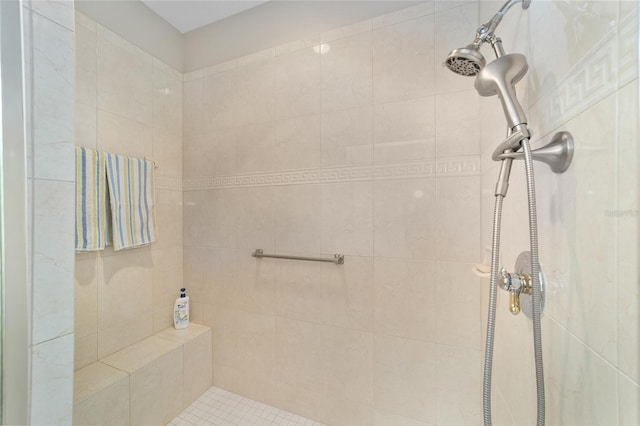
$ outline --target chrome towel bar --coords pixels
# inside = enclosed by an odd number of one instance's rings
[[[344,255],[340,254],[336,254],[331,258],[306,257],[302,256],[289,256],[281,255],[265,254],[262,249],[257,249],[250,255],[257,258],[272,258],[285,259],[298,260],[311,261],[326,262],[338,264],[344,264]]]

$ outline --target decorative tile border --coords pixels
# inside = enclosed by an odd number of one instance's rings
[[[298,170],[229,176],[219,176],[187,179],[183,180],[183,190],[190,191],[224,188],[308,184],[397,179],[416,178],[426,178],[440,176],[469,176],[480,175],[480,156],[461,157],[395,164],[368,166],[359,166],[336,168]]]
[[[568,72],[566,76],[544,92],[546,92],[533,107],[539,114],[540,135],[544,135],[588,109],[618,89],[618,50],[616,32],[612,30],[579,61]]]
[[[183,187],[183,183],[182,178],[169,176],[159,174],[155,176],[155,183],[157,189],[182,191]]]

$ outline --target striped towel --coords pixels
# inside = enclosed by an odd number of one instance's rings
[[[147,160],[106,153],[106,160],[107,177],[111,209],[114,251],[149,244],[156,240],[155,202],[154,193],[154,163]]]
[[[76,251],[92,251],[104,249],[105,244],[109,244],[106,229],[108,218],[106,199],[105,162],[105,155],[92,149],[76,147],[76,221],[75,244]]]

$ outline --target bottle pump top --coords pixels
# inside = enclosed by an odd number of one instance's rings
[[[186,290],[185,288],[181,288],[180,291],[180,298],[185,298],[186,296]]]

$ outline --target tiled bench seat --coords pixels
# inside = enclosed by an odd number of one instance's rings
[[[163,425],[168,423],[201,394],[212,385],[211,357],[211,328],[191,323],[188,329],[183,330],[167,329],[155,335],[136,343],[76,371],[74,379],[74,424],[89,425],[113,424],[118,425]]]

